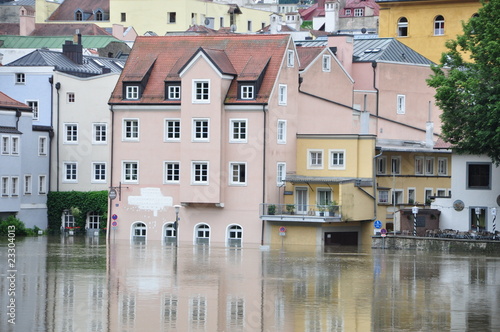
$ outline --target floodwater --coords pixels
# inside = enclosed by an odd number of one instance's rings
[[[183,243],[177,248],[154,243],[115,242],[106,247],[103,237],[66,236],[15,238],[15,265],[11,259],[8,238],[0,239],[0,331],[34,332],[39,331],[73,332],[86,331],[209,331],[268,331],[272,332],[317,331],[500,331],[500,255],[447,254],[438,252],[392,251],[359,247],[331,247],[325,248],[301,246],[262,248],[258,247],[228,248],[221,245],[199,246]]]

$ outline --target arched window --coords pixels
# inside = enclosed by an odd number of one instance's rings
[[[176,243],[177,231],[175,228],[175,224],[173,223],[166,223],[164,227],[164,243],[167,244],[174,244]]]
[[[210,228],[208,225],[204,224],[201,224],[196,227],[195,235],[196,237],[196,243],[199,244],[209,243],[210,233]]]
[[[405,18],[407,17],[401,17],[398,21],[398,36],[400,37],[404,37],[408,36],[408,20]]]
[[[141,222],[138,222],[132,225],[133,229],[132,235],[133,237],[133,239],[145,239],[147,231],[147,228],[145,224]]]
[[[83,21],[83,12],[81,10],[77,10],[75,13],[75,20],[78,21]]]
[[[239,247],[241,246],[242,238],[242,230],[241,226],[237,225],[231,225],[228,229],[227,239],[228,243],[228,246],[233,247]]]
[[[90,229],[98,229],[100,228],[100,224],[101,216],[96,212],[89,212],[87,216],[87,228]]]
[[[65,229],[73,229],[75,226],[75,220],[73,215],[72,215],[70,210],[65,210],[63,211],[62,220],[62,227]]]
[[[434,34],[435,36],[439,36],[444,35],[444,23],[445,25],[444,17],[440,15],[437,15],[434,21]]]
[[[98,21],[103,21],[103,12],[101,10],[97,10],[95,13],[95,20]]]

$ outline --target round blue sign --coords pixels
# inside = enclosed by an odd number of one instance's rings
[[[377,229],[380,229],[382,226],[382,222],[380,220],[376,220],[374,223],[374,227]]]
[[[115,214],[113,214],[112,217],[113,220],[115,220],[119,217]]]

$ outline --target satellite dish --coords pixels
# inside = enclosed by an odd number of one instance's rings
[[[207,27],[210,23],[210,21],[207,17],[204,22],[204,23]]]
[[[233,26],[232,24],[230,28],[231,32],[235,32],[237,28],[236,25],[233,24]]]

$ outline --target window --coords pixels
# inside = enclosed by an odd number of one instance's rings
[[[193,122],[193,141],[205,141],[205,142],[209,140],[209,120],[207,119],[194,119]]]
[[[11,195],[14,196],[18,196],[19,194],[19,178],[17,177],[12,177],[11,180]]]
[[[322,168],[323,166],[323,151],[319,150],[308,150],[309,152],[308,156],[309,156],[308,168]]]
[[[363,12],[364,12],[363,8],[355,8],[354,11],[354,17],[361,17],[363,16]]]
[[[172,162],[168,161],[170,162],[165,162],[164,166],[165,174],[165,183],[179,183],[180,179],[180,163],[178,162]]]
[[[433,190],[429,188],[425,188],[424,200],[425,204],[430,204],[431,200],[431,198],[430,198],[433,194],[432,195],[433,191]]]
[[[88,228],[91,229],[99,229],[100,227],[100,219],[101,219],[99,214],[95,212],[89,212],[88,215]]]
[[[434,21],[434,34],[435,36],[439,36],[444,35],[444,17],[440,15],[437,15]]]
[[[73,162],[67,162],[63,164],[64,171],[63,176],[63,182],[77,182],[77,163]]]
[[[407,17],[401,17],[398,21],[398,28],[397,35],[400,37],[404,37],[408,36],[408,22],[406,18]]]
[[[71,229],[75,227],[75,222],[74,217],[71,213],[70,210],[64,210],[63,213],[63,227],[67,229]]]
[[[169,85],[167,89],[167,99],[172,100],[180,100],[181,98],[181,86],[179,85]]]
[[[10,136],[2,136],[2,154],[6,155],[10,154]]]
[[[220,28],[224,27],[224,18],[222,17],[220,17]]]
[[[295,55],[293,50],[288,50],[287,53],[287,66],[290,67],[294,67],[294,59]]]
[[[232,185],[245,185],[246,183],[246,163],[230,163],[230,170],[231,174],[230,183]]]
[[[15,80],[16,84],[25,84],[26,82],[26,77],[24,73],[16,73],[15,76],[16,82]]]
[[[210,101],[210,92],[209,85],[210,87],[209,81],[194,81],[193,86],[193,102],[196,103],[209,103]]]
[[[176,232],[175,223],[167,223],[165,226],[165,237],[170,238],[175,238],[176,236]],[[168,239],[171,240],[175,240],[171,242],[173,242],[176,240],[174,239]]]
[[[279,99],[278,101],[279,105],[286,105],[287,103],[287,85],[281,84],[279,86]]]
[[[397,175],[401,174],[401,157],[399,156],[394,156],[392,157],[391,158],[391,174]]]
[[[126,22],[126,13],[121,13],[120,17],[121,16],[120,22],[121,21],[122,22]]]
[[[201,240],[203,241],[196,241],[199,243],[208,242],[203,240],[209,240],[210,234],[210,228],[209,226],[205,224],[201,224],[196,227],[196,232],[195,232],[197,240]]]
[[[438,158],[438,175],[440,175],[444,176],[448,175],[448,159],[446,158]]]
[[[192,183],[195,184],[208,184],[208,162],[192,162]]]
[[[1,195],[4,196],[8,196],[9,194],[9,177],[4,176],[4,177],[1,178]]]
[[[38,101],[27,101],[26,103],[32,110],[33,119],[36,120],[40,119],[39,118],[39,110]]]
[[[92,178],[93,182],[105,182],[106,180],[106,163],[102,162],[96,162],[91,164],[93,169],[92,174]]]
[[[285,120],[278,120],[277,125],[277,143],[280,144],[286,144],[286,137],[287,121]]]
[[[237,225],[233,225],[228,228],[228,244],[231,246],[241,246],[242,233],[242,229],[241,226]]]
[[[416,192],[415,188],[408,188],[408,204],[415,204],[416,202],[415,197],[416,199]]]
[[[331,70],[331,56],[329,55],[323,55],[322,62],[322,71],[325,72],[330,72]]]
[[[68,92],[67,95],[67,102],[70,103],[74,103],[75,101],[75,93],[71,92]]]
[[[180,141],[180,119],[166,119],[165,122],[165,141]]]
[[[378,193],[378,202],[381,203],[385,204],[389,203],[389,191],[387,190],[379,190]]]
[[[247,30],[248,32],[252,32],[252,21],[247,21]]]
[[[95,20],[98,21],[103,21],[103,12],[99,10],[98,9],[95,13]]]
[[[123,162],[123,181],[129,183],[137,183],[138,181],[138,162],[126,161],[128,162]]]
[[[440,197],[446,197],[446,189],[439,189],[438,187],[437,192],[437,196]]]
[[[425,160],[425,175],[434,175],[434,158],[432,157],[426,157]]]
[[[285,184],[286,172],[286,163],[282,162],[278,162],[277,165],[277,186],[282,186]]]
[[[330,150],[330,168],[334,168],[338,169],[341,168],[345,168],[345,151],[341,150]]]
[[[418,175],[423,175],[424,173],[424,157],[420,156],[416,156],[415,159],[415,174]]]
[[[247,141],[247,120],[243,119],[231,119],[230,122],[230,136],[229,141],[233,143],[246,143]]]
[[[136,100],[139,99],[139,86],[126,86],[126,99],[132,100]]]
[[[93,144],[106,144],[107,142],[107,124],[103,123],[94,123],[93,126]]]
[[[387,158],[386,156],[382,156],[377,159],[377,174],[382,175],[386,174],[386,170]]]
[[[169,12],[168,15],[168,23],[171,24],[176,23],[176,12]]]
[[[65,137],[64,143],[78,143],[78,125],[76,124],[65,124],[65,134],[64,139]]]
[[[78,10],[75,13],[75,21],[83,21],[83,15],[82,11]]]
[[[399,189],[394,189],[392,192],[392,204],[403,204],[403,199],[404,201],[403,195],[403,191]]]
[[[18,155],[20,151],[19,137],[17,136],[12,136],[11,139],[11,151],[12,155]]]
[[[397,95],[397,114],[405,114],[405,95]]]
[[[124,119],[123,122],[123,134],[124,132],[123,139],[126,140],[138,140],[139,138],[139,121],[136,119]]]
[[[247,321],[247,317],[245,317],[245,299],[231,296],[228,296],[227,301],[226,308],[227,306],[226,321],[227,319],[226,325],[229,330],[241,331],[245,329],[245,322]]]
[[[318,189],[317,192],[317,205],[324,207],[325,207],[331,204],[333,200],[332,197],[332,193],[331,189]]]
[[[41,194],[46,194],[47,192],[46,176],[44,175],[40,175],[38,179],[38,193]]]
[[[351,9],[345,9],[345,16],[351,16],[352,12]]]
[[[133,237],[136,238],[145,238],[147,233],[147,228],[145,224],[140,222],[139,223],[135,223],[133,226]]]
[[[241,88],[241,99],[250,100],[255,98],[254,95],[254,86],[252,85],[242,85]]]
[[[46,156],[47,154],[47,137],[41,136],[39,137],[38,152],[39,156]]]
[[[470,162],[466,164],[467,176],[467,189],[491,189],[491,163]]]
[[[30,195],[32,192],[32,179],[31,175],[25,175],[24,178],[24,194],[26,195]]]

